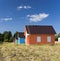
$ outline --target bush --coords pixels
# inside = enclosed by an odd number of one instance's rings
[[[15,38],[11,37],[9,41],[9,42],[13,42],[13,39]]]
[[[5,39],[4,42],[8,42],[8,39]]]

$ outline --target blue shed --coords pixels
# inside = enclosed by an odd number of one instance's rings
[[[25,38],[20,38],[22,37],[18,38],[18,44],[25,44]]]
[[[23,32],[19,32],[18,35],[18,39],[15,40],[15,43],[18,44],[25,44],[25,37]]]

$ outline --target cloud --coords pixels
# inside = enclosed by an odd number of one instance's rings
[[[43,13],[38,13],[40,14],[31,15],[27,15],[27,17],[28,17],[30,21],[36,22],[41,21],[49,16],[49,14]]]
[[[30,6],[18,6],[17,9],[30,9],[32,7]]]
[[[11,17],[7,17],[5,18],[1,18],[0,20],[3,21],[11,21],[13,19]]]

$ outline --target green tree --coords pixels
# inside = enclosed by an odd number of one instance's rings
[[[11,37],[9,41],[12,42],[13,42],[14,38],[15,37]]]
[[[55,40],[58,41],[59,36],[60,38],[60,33],[55,35]]]
[[[10,32],[6,31],[2,34],[4,34],[4,41],[6,42],[10,42],[10,38],[12,37],[12,33],[9,31]]]
[[[60,37],[60,33],[59,32],[58,37]]]
[[[18,37],[18,33],[17,30],[14,34],[14,38],[17,38]]]
[[[8,35],[8,42],[11,42],[10,38],[11,39],[12,38],[12,34],[9,30]]]
[[[4,39],[3,34],[0,33],[0,43],[3,42]]]
[[[58,35],[56,33],[55,37],[55,41],[58,41]]]

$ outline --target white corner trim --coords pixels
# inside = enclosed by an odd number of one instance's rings
[[[29,35],[31,35],[26,32],[26,35],[25,42],[27,45],[27,36]]]
[[[26,31],[26,37],[29,35],[31,34],[28,34]]]

